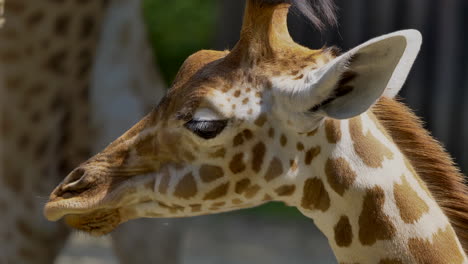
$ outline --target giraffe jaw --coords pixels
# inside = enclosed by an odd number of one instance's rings
[[[77,215],[73,214],[64,216],[64,219],[66,224],[71,227],[78,230],[83,231],[93,236],[100,236],[105,235],[111,232],[119,225],[124,222],[119,209],[112,209],[108,210],[102,209],[87,214]]]

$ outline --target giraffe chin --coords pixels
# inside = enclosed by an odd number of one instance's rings
[[[138,217],[135,211],[131,209],[132,206],[125,207],[117,206],[113,208],[110,204],[102,200],[92,203],[85,203],[80,199],[63,200],[59,199],[58,201],[52,201],[46,204],[44,208],[44,216],[50,221],[59,221],[61,218],[70,227],[77,230],[85,232],[93,236],[101,236],[110,233],[119,225],[130,220]]]
[[[111,232],[119,225],[124,222],[118,209],[100,209],[87,214],[72,214],[64,216],[65,223],[69,226],[73,228],[78,230],[83,231],[93,236],[100,236],[105,235]]]

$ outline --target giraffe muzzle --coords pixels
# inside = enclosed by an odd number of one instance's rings
[[[50,196],[49,200],[44,209],[44,215],[48,220],[55,221],[68,214],[79,214],[88,212],[97,208],[99,208],[99,204],[105,196],[106,192],[102,189],[106,187],[105,180],[105,176],[97,170],[85,165],[81,165],[81,166],[72,171],[53,191]]]

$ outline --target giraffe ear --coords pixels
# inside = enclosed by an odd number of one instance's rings
[[[421,34],[415,30],[404,30],[373,39],[336,58],[325,66],[313,73],[312,80],[315,80],[309,89],[316,90],[312,93],[324,99],[313,107],[310,111],[323,111],[327,116],[337,119],[347,119],[358,115],[366,111],[382,96],[393,98],[399,92],[403,85],[419,52],[422,41]]]

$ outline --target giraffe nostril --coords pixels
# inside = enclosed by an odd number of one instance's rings
[[[78,181],[83,177],[86,172],[83,168],[77,168],[68,175],[65,179],[63,183],[65,185],[67,185],[74,182]]]
[[[59,195],[57,195],[63,198],[69,198],[75,194],[78,194],[89,188],[90,183],[86,176],[86,170],[82,168],[78,168],[71,173],[67,176],[59,190]]]

